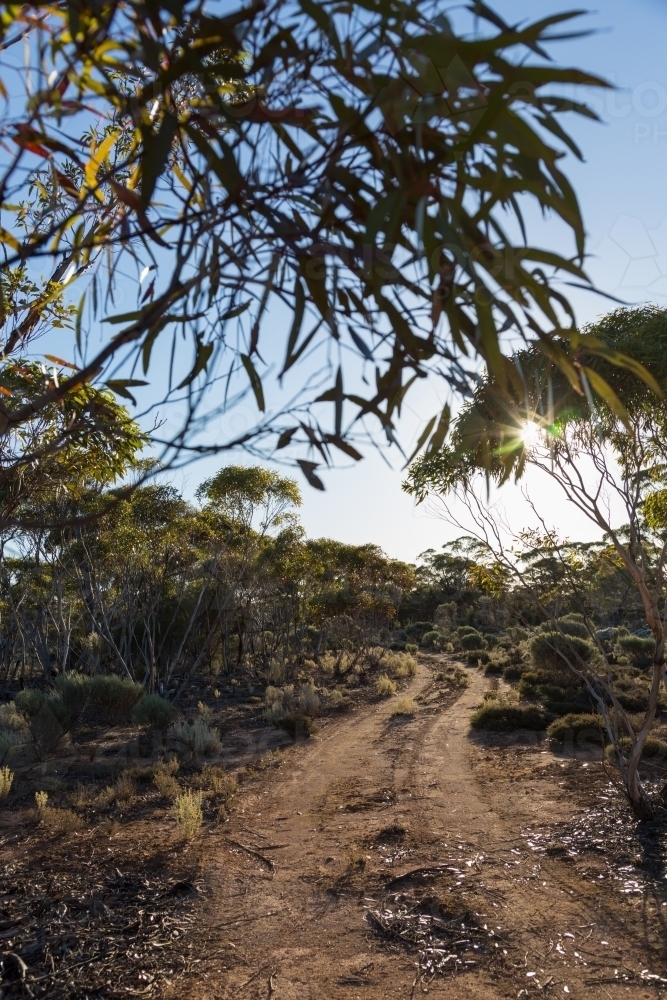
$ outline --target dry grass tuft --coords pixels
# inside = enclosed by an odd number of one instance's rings
[[[397,699],[392,708],[391,715],[394,716],[414,716],[418,710],[418,706],[415,700],[408,697],[404,696]]]
[[[363,851],[355,847],[351,847],[345,852],[345,856],[347,863],[348,871],[352,872],[357,871],[363,871],[366,866],[367,858]]]
[[[40,824],[51,833],[58,834],[65,834],[74,832],[82,828],[84,824],[82,818],[71,809],[63,808],[55,808],[47,806],[42,810],[40,810],[39,815]]]
[[[218,799],[225,803],[231,800],[237,789],[237,783],[233,776],[228,775],[222,767],[216,767],[205,764],[199,777],[198,782],[201,788],[212,793]]]
[[[96,790],[92,786],[87,786],[79,782],[75,790],[68,795],[69,802],[76,808],[83,809],[91,806],[95,803],[97,796]]]
[[[6,766],[1,768],[0,769],[0,802],[5,800],[11,790],[14,778],[14,773]]]
[[[390,673],[396,678],[402,678],[415,675],[417,668],[417,661],[411,653],[397,652],[391,654],[387,664]]]
[[[122,773],[117,780],[114,788],[115,798],[118,803],[127,806],[133,802],[137,794],[137,788],[136,783],[130,774],[126,773]]]
[[[334,689],[328,693],[328,702],[330,707],[334,709],[341,709],[348,706],[349,702],[344,693],[338,689]]]
[[[155,766],[153,770],[153,782],[160,796],[173,800],[181,793],[181,787],[175,777],[178,767],[178,761],[172,761],[168,763],[161,763]]]
[[[193,840],[201,827],[203,819],[202,804],[203,792],[188,790],[175,799],[172,810],[182,836],[186,840]]]
[[[396,693],[397,687],[394,681],[391,680],[387,674],[383,674],[378,680],[376,684],[376,694],[382,697],[387,697]]]
[[[203,719],[199,718],[191,722],[180,722],[175,724],[170,728],[169,733],[173,740],[192,757],[196,758],[202,755],[208,756],[220,751],[222,746],[218,731],[211,728]]]
[[[200,700],[197,706],[198,713],[200,717],[204,722],[208,724],[211,722],[213,715],[212,709],[210,707]]]
[[[44,791],[36,791],[35,796],[37,819],[40,825],[50,832],[56,834],[64,834],[73,832],[80,829],[84,824],[81,817],[71,809],[56,808],[48,806],[48,793]]]

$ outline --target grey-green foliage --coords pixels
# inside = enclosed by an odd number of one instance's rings
[[[122,678],[116,675],[99,675],[93,678],[91,686],[90,701],[94,709],[107,723],[114,724],[127,720],[136,704],[143,698],[144,692],[142,685],[127,678]]]
[[[46,697],[42,703],[39,711],[30,718],[30,729],[33,749],[39,760],[43,760],[50,755],[56,752],[68,738],[66,731],[56,713],[61,708],[57,699],[50,701]]]
[[[547,622],[542,628],[543,632],[550,632],[559,630],[569,636],[575,636],[586,639],[591,635],[585,623],[576,619],[571,616],[565,616],[557,620],[557,626]]]
[[[44,691],[27,688],[17,694],[15,701],[16,709],[28,722],[33,750],[39,760],[43,760],[58,749],[66,737],[66,730],[63,724],[67,717],[65,708],[58,695],[52,692],[50,696]]]
[[[0,705],[0,729],[17,733],[25,733],[28,728],[25,716],[18,710],[15,700],[4,704]]]
[[[519,729],[525,729],[537,731],[545,729],[549,721],[549,717],[539,706],[531,705],[513,704],[502,701],[487,700],[471,717],[471,726],[476,730],[499,731],[513,731]]]
[[[192,757],[196,758],[202,755],[210,755],[219,751],[222,746],[218,731],[211,728],[203,719],[196,719],[192,721],[175,723],[169,731],[170,735],[179,747],[187,751]]]
[[[604,743],[604,735],[601,715],[589,713],[568,713],[551,723],[547,730],[547,736],[557,742],[581,745],[592,742],[600,744]]]
[[[70,674],[58,676],[54,682],[52,691],[48,697],[48,702],[63,727],[67,731],[74,729],[78,723],[88,703],[92,686],[92,682],[90,678],[78,673],[68,673]]]
[[[89,701],[93,684],[90,678],[78,673],[72,673],[57,677],[48,691],[28,688],[18,693],[14,702],[17,712],[29,719],[33,719],[46,709],[51,713],[65,732],[75,729]]]
[[[442,637],[436,629],[423,634],[421,641],[421,646],[424,648],[432,648],[436,647],[440,644]]]
[[[537,667],[557,672],[567,669],[570,663],[577,668],[581,666],[581,661],[590,662],[596,649],[591,642],[587,640],[574,635],[562,635],[557,632],[542,632],[533,637],[530,643],[530,651],[532,659]]]
[[[460,641],[463,649],[468,651],[473,650],[480,650],[485,648],[486,644],[484,639],[481,634],[473,630],[473,631],[462,636]]]
[[[143,697],[134,707],[132,711],[133,718],[141,724],[151,726],[156,729],[165,730],[172,723],[175,713],[174,705],[158,694],[151,694]]]
[[[618,646],[635,661],[640,661],[651,660],[655,651],[655,639],[652,637],[646,637],[634,635],[623,635],[618,638]]]
[[[28,718],[32,718],[38,714],[47,697],[45,692],[37,689],[27,688],[18,692],[15,699],[15,704],[18,711]]]
[[[24,739],[20,733],[6,729],[0,729],[0,766],[4,766],[10,758],[15,748],[23,743]]]

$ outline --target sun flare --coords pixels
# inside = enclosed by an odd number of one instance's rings
[[[538,424],[532,421],[527,421],[523,426],[520,433],[521,440],[526,448],[531,449],[537,447],[541,443],[542,435],[542,431]]]

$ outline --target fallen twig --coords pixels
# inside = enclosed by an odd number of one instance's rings
[[[256,858],[265,864],[271,871],[275,871],[275,864],[271,859],[266,857],[259,852],[231,838],[225,838],[227,842],[247,853],[247,854]]]

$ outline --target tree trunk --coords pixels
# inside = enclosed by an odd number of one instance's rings
[[[661,634],[660,640],[656,645],[656,652],[653,667],[653,676],[648,705],[643,725],[632,748],[627,762],[626,779],[626,793],[635,816],[641,820],[648,820],[654,817],[654,807],[641,781],[639,774],[639,763],[647,740],[652,728],[656,712],[663,670],[664,650]]]

